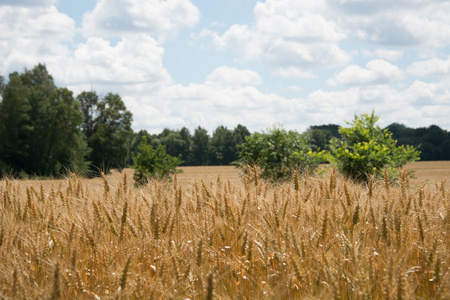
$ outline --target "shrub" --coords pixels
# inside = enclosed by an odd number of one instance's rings
[[[132,166],[135,170],[134,179],[137,185],[142,185],[147,183],[151,179],[164,180],[170,178],[170,175],[176,174],[176,167],[182,163],[180,156],[176,157],[171,156],[166,153],[166,147],[160,144],[155,148],[148,144],[146,137],[144,136],[141,143],[138,148],[138,154],[133,156],[134,165]]]
[[[390,177],[394,177],[396,173],[396,169],[409,162],[419,160],[419,154],[421,153],[411,146],[396,146],[397,141],[392,139],[392,134],[386,129],[382,129],[375,123],[380,119],[373,112],[370,114],[363,114],[356,116],[352,122],[346,122],[351,127],[341,127],[339,131],[342,137],[340,141],[334,140],[330,141],[331,145],[331,152],[334,162],[342,173],[358,181],[366,181],[372,175],[381,177],[386,169]]]
[[[319,164],[325,160],[325,151],[313,152],[310,146],[305,138],[295,131],[287,131],[278,127],[273,127],[264,132],[260,133],[256,132],[245,138],[245,142],[240,147],[239,160],[233,163],[240,168],[245,170],[247,165],[258,165],[261,171],[259,175],[264,179],[272,181],[285,180],[290,178],[295,170],[299,173],[303,173],[307,171],[311,173],[315,171]]]

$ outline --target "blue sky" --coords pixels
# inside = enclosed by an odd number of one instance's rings
[[[288,0],[145,0],[1,0],[0,9],[0,76],[12,73],[44,62],[58,85],[68,87],[76,94],[93,89],[101,95],[111,92],[120,94],[134,117],[133,128],[158,133],[164,128],[179,129],[186,125],[192,132],[199,124],[211,133],[219,124],[232,128],[241,123],[253,131],[263,130],[275,124],[302,132],[310,126],[330,123],[343,125],[355,115],[372,111],[381,116],[380,125],[386,126],[394,122],[402,123],[410,127],[422,127],[434,124],[450,130],[450,1],[436,0],[323,0],[308,1]]]

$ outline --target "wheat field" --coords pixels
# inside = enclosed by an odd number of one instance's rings
[[[318,176],[296,175],[290,181],[274,186],[260,180],[252,167],[242,179],[235,169],[222,167],[220,175],[211,168],[187,168],[171,182],[152,182],[143,188],[134,188],[130,170],[93,180],[85,180],[73,175],[64,180],[46,181],[0,180],[0,297],[7,299],[288,299],[450,299],[450,293],[450,199],[447,182],[442,176],[431,182],[434,171],[425,176],[418,168],[413,179],[404,171],[396,184],[385,180],[373,180],[366,184],[356,184],[344,178],[334,168]]]

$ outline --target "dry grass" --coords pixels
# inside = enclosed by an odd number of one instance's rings
[[[133,188],[130,171],[93,180],[83,180],[74,176],[62,181],[0,181],[0,297],[5,298],[95,299],[99,298],[136,299],[265,298],[323,298],[366,299],[399,298],[445,299],[450,297],[450,237],[450,193],[442,177],[438,182],[420,184],[405,176],[396,185],[383,181],[375,181],[368,185],[358,185],[346,180],[332,170],[323,176],[307,177],[296,176],[290,182],[272,187],[251,174],[242,180],[235,169],[226,169],[227,175],[218,175],[212,168],[185,168],[173,183],[153,182],[141,189]]]

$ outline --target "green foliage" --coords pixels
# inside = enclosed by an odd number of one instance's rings
[[[200,126],[194,131],[194,135],[192,137],[191,156],[190,161],[192,165],[207,165],[209,138],[208,131]]]
[[[87,140],[88,145],[91,150],[89,158],[92,167],[90,171],[98,171],[99,169],[106,173],[113,168],[117,168],[121,169],[125,166],[130,144],[130,140],[133,132],[131,128],[132,114],[127,110],[125,105],[121,98],[118,94],[108,93],[104,98],[99,100],[95,92],[83,92],[76,98],[80,103],[83,116],[82,128]]]
[[[143,139],[138,148],[138,154],[133,157],[134,163],[133,168],[135,169],[134,178],[136,184],[141,185],[145,184],[152,179],[164,180],[170,178],[170,175],[176,174],[176,167],[182,163],[181,157],[173,157],[166,153],[166,147],[160,144],[155,148],[148,144],[146,137],[144,135]]]
[[[363,114],[355,117],[352,122],[347,122],[351,127],[341,127],[339,131],[342,137],[340,141],[335,140],[331,141],[331,151],[334,162],[342,173],[354,179],[360,181],[366,181],[370,175],[381,176],[386,168],[391,176],[395,176],[395,170],[407,163],[418,160],[420,152],[411,146],[397,146],[396,141],[392,138],[392,134],[386,129],[381,129],[376,123],[380,118],[373,113],[371,114]]]
[[[68,169],[80,173],[86,170],[87,164],[84,159],[88,153],[87,146],[80,128],[82,118],[78,103],[68,89],[56,87],[51,76],[44,65],[40,64],[30,70],[26,70],[21,74],[16,72],[10,74],[8,83],[2,87],[2,100],[0,108],[0,155],[13,174],[25,172],[25,173],[46,176],[58,176],[64,174]]]
[[[259,166],[261,171],[260,176],[265,179],[272,181],[284,180],[290,178],[295,170],[301,174],[307,171],[313,173],[321,162],[326,159],[326,154],[324,151],[318,152],[313,152],[306,139],[301,135],[294,131],[287,131],[278,127],[272,127],[266,132],[260,133],[256,132],[245,138],[245,142],[240,147],[239,160],[235,162],[237,166],[245,170],[246,166],[255,164]]]
[[[166,128],[158,137],[161,144],[166,146],[166,150],[169,155],[174,156],[181,155],[182,159],[186,161],[189,155],[191,143],[191,137],[188,129],[184,127],[181,131],[179,130],[174,131]]]

